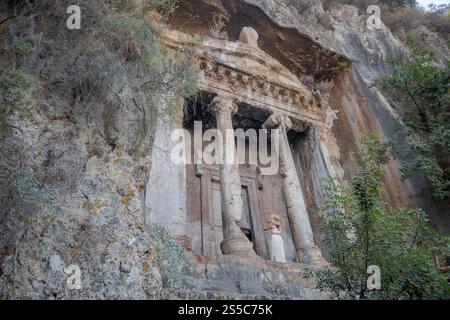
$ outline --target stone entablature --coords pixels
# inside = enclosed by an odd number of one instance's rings
[[[201,89],[218,94],[231,100],[246,103],[257,108],[267,109],[273,112],[278,112],[319,127],[325,124],[327,116],[327,108],[322,101],[315,98],[311,91],[294,75],[276,60],[255,46],[246,43],[229,41],[207,37],[199,39],[175,30],[166,30],[163,34],[163,38],[168,46],[180,49],[187,46],[193,47],[197,55],[200,72],[199,84]]]

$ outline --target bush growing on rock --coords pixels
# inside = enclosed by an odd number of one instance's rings
[[[419,209],[399,208],[388,209],[381,196],[383,172],[383,165],[389,161],[389,149],[387,144],[383,143],[375,136],[369,136],[364,142],[360,154],[358,171],[348,185],[340,185],[333,180],[326,186],[331,195],[322,209],[322,221],[321,226],[324,242],[329,249],[329,253],[334,269],[315,272],[318,288],[334,292],[339,298],[362,299],[385,299],[392,300],[415,299],[450,299],[449,275],[440,272],[434,262],[435,255],[449,256],[448,239],[442,238],[428,226],[428,219],[426,213]],[[381,287],[377,290],[370,290],[368,283],[369,278],[368,269],[372,265],[380,267]]]
[[[433,193],[436,198],[442,199],[450,197],[450,80],[450,62],[443,66],[435,65],[430,54],[410,42],[410,48],[411,54],[407,63],[396,61],[394,65],[394,72],[383,79],[382,83],[385,90],[403,103],[405,107],[402,116],[401,131],[406,135],[410,156],[403,168],[404,175],[409,176],[417,170],[427,177],[433,186]]]

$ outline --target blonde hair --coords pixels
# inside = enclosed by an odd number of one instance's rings
[[[272,214],[274,215],[270,215],[268,221],[267,219],[266,225],[264,230],[268,230],[273,228],[273,226],[275,226],[279,229],[281,229],[281,219],[280,215]]]

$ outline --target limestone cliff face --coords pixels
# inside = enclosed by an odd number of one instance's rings
[[[407,49],[404,43],[383,24],[381,30],[369,30],[366,23],[368,16],[360,12],[356,7],[345,5],[325,12],[320,1],[309,2],[309,8],[305,9],[294,1],[281,1],[269,0],[257,1],[247,0],[246,2],[261,8],[271,19],[281,26],[295,29],[300,33],[320,43],[323,47],[343,55],[351,61],[351,68],[338,75],[334,80],[334,86],[331,92],[330,105],[334,110],[339,110],[338,119],[335,124],[334,132],[339,148],[340,163],[345,177],[351,177],[356,151],[364,133],[372,132],[402,144],[402,138],[397,135],[395,130],[397,118],[396,106],[389,103],[389,98],[384,96],[377,84],[379,78],[392,70],[391,62],[395,59],[404,59],[407,55]],[[414,176],[403,182],[399,170],[401,159],[389,164],[384,193],[389,203],[393,205],[409,205],[422,207],[431,217],[433,224],[449,230],[450,222],[446,213],[450,210],[448,201],[439,201],[431,198],[424,190],[429,185],[419,176]],[[444,61],[450,57],[449,47],[435,34],[422,25],[421,35],[436,54],[438,63]],[[383,20],[383,12],[380,19]]]
[[[152,132],[138,156],[134,151],[143,107],[150,103],[148,97],[133,90],[136,78],[115,70],[106,76],[110,65],[120,68],[120,57],[107,58],[113,51],[103,50],[90,31],[65,32],[67,4],[42,1],[38,4],[20,4],[1,12],[2,18],[15,17],[0,25],[0,53],[2,64],[2,82],[10,69],[9,79],[26,79],[30,87],[22,89],[20,102],[8,117],[9,129],[1,135],[1,167],[0,264],[0,299],[18,299],[135,299],[156,298],[160,296],[162,281],[157,260],[154,235],[147,230],[144,223],[141,198],[148,172]],[[77,266],[81,272],[81,289],[71,290],[66,281],[75,271],[68,266]],[[18,42],[30,51],[25,60],[13,54]],[[2,101],[10,98],[9,88],[2,87]],[[87,6],[85,20],[91,11]],[[115,126],[109,125],[114,116]]]
[[[158,227],[147,225],[145,219],[145,188],[150,174],[153,137],[157,135],[156,114],[145,114],[145,105],[155,105],[154,100],[138,89],[142,82],[135,69],[126,74],[115,56],[90,37],[88,44],[79,45],[87,40],[72,33],[69,41],[63,39],[68,33],[52,37],[50,29],[64,28],[66,7],[62,1],[61,7],[51,7],[55,25],[33,13],[33,6],[13,12],[0,13],[0,22],[11,16],[17,16],[0,24],[0,62],[8,67],[14,63],[13,46],[21,39],[34,49],[31,54],[19,67],[29,75],[31,86],[24,90],[19,109],[8,115],[9,131],[1,137],[1,165],[2,193],[0,223],[0,298],[69,299],[146,299],[179,297],[190,298],[328,298],[325,294],[314,289],[312,281],[301,276],[302,269],[288,266],[261,273],[262,265],[244,267],[238,261],[222,261],[208,268],[208,263],[195,261]],[[330,150],[340,177],[350,177],[354,169],[355,152],[365,131],[376,132],[390,139],[396,139],[394,131],[396,112],[375,84],[379,76],[391,70],[389,62],[392,58],[405,57],[407,48],[384,25],[381,30],[369,31],[366,27],[366,16],[359,15],[355,7],[344,6],[332,11],[328,19],[319,0],[304,12],[289,1],[274,0],[216,1],[184,0],[168,25],[188,33],[211,34],[235,41],[242,26],[253,26],[260,34],[260,47],[298,76],[308,74],[320,80],[334,80],[329,100],[331,108],[339,111],[333,131],[338,147]],[[448,204],[436,202],[419,194],[426,183],[417,176],[402,183],[397,162],[391,162],[386,183],[386,197],[391,204],[421,205],[432,217],[432,222],[449,229]],[[66,267],[77,265],[81,271],[81,290],[68,289]],[[101,83],[112,81],[102,94],[96,94],[99,84],[91,82],[89,76],[98,74],[110,64],[118,67],[100,78]],[[140,131],[142,112],[144,117],[150,117],[147,137],[140,152],[136,152],[136,139]],[[160,111],[170,109],[172,90],[157,95],[157,105]],[[74,78],[80,86],[81,93],[65,81]],[[110,126],[108,112],[115,109],[115,126]],[[217,29],[210,22],[213,15],[220,16]],[[448,57],[448,51],[439,47],[440,55]],[[198,19],[188,19],[191,11],[197,13]],[[135,57],[130,55],[126,63]]]

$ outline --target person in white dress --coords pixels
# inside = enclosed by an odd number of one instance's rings
[[[281,219],[279,215],[271,215],[266,225],[265,230],[269,230],[271,233],[270,254],[271,260],[284,263],[286,262],[283,239],[281,235]]]

